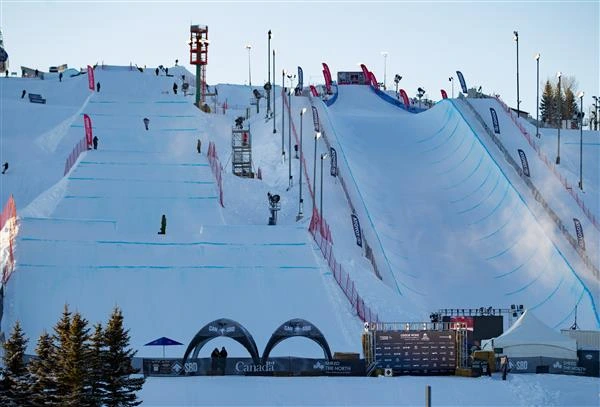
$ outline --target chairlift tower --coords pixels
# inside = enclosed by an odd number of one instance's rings
[[[252,168],[252,150],[251,135],[249,127],[234,127],[232,130],[232,170],[233,174],[241,177],[254,178],[254,174]]]
[[[192,25],[190,28],[190,39],[189,43],[190,47],[190,64],[196,66],[196,105],[200,108],[206,103],[206,67],[208,63],[208,47],[209,43],[208,38],[208,27],[200,25]]]

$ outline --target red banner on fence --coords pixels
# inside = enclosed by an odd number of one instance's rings
[[[404,103],[407,108],[410,107],[409,99],[404,89],[400,89],[400,94],[402,98]]]
[[[375,76],[373,72],[369,72],[369,80],[372,86],[378,89],[378,85],[379,86]]]
[[[364,77],[365,84],[369,84],[370,82],[370,74],[365,64],[360,64]]]
[[[92,126],[90,117],[86,114],[84,114],[84,120],[85,134],[88,147],[89,148],[91,148],[93,139],[92,130]]]
[[[95,83],[94,72],[93,68],[89,65],[87,67],[88,81],[88,85],[90,90],[95,90]]]
[[[447,93],[444,89],[439,90],[441,91],[441,94],[443,99],[447,99],[448,98]]]
[[[315,86],[311,85],[309,85],[312,96],[318,97],[316,96],[318,96],[318,92]]]
[[[331,89],[332,78],[331,75],[328,65],[326,63],[322,63],[322,65],[324,69],[323,71],[325,78],[327,92],[330,93]]]

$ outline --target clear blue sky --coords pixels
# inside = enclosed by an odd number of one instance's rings
[[[585,106],[591,104],[591,95],[600,96],[599,1],[418,2],[312,2],[308,0],[291,2],[214,1],[162,2],[80,2],[54,1],[36,2],[0,0],[0,24],[13,72],[23,65],[47,70],[49,66],[64,63],[76,68],[98,62],[127,65],[131,62],[144,66],[173,65],[176,58],[186,65],[189,60],[188,44],[190,23],[208,25],[210,45],[207,78],[208,84],[225,83],[245,84],[248,80],[248,52],[244,45],[251,44],[252,85],[262,85],[267,78],[267,30],[273,31],[272,47],[277,49],[277,83],[281,84],[281,69],[296,69],[299,64],[304,68],[305,82],[322,82],[321,62],[328,62],[334,77],[337,70],[358,70],[357,62],[365,63],[383,82],[384,59],[380,52],[387,51],[387,88],[393,88],[393,77],[397,72],[403,76],[401,85],[412,97],[419,86],[424,87],[432,98],[438,99],[440,87],[451,93],[448,77],[461,69],[469,87],[482,86],[484,92],[499,93],[508,104],[516,106],[516,49],[512,30],[519,31],[519,51],[521,108],[535,114],[536,82],[535,54],[540,51],[540,80],[555,76],[557,70],[577,78],[578,90],[586,91]],[[459,86],[456,80],[455,91],[457,95]]]

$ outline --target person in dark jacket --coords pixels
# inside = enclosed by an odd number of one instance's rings
[[[173,91],[176,96],[177,93],[178,85],[175,83],[173,85]]]
[[[63,74],[61,71],[59,74],[59,82],[62,82]]]
[[[224,346],[223,346],[220,351],[219,354],[219,361],[221,373],[223,376],[225,371],[226,365],[226,359],[228,355],[226,350]]]
[[[100,92],[100,86],[101,88],[100,82],[97,82],[96,88],[97,92]]]
[[[23,99],[27,92],[25,91],[27,90],[23,90],[22,93],[21,98]]]
[[[6,170],[7,172],[8,166],[9,168],[8,162],[5,162],[3,165],[3,169],[2,174],[5,174]]]
[[[159,74],[159,68],[156,68],[155,71],[156,76],[160,75]]]
[[[93,149],[96,150],[97,150],[98,143],[98,139],[99,140],[97,136],[94,136],[93,141],[92,139],[93,143]]]
[[[211,354],[211,374],[216,374],[218,368],[218,364],[220,356],[219,349],[215,347]]]
[[[148,118],[144,118],[143,120],[145,127],[146,130],[149,130],[149,120]]]
[[[201,141],[199,138],[197,141],[197,151],[200,155],[201,151]]]
[[[164,213],[161,218],[161,227],[159,232],[158,233],[158,234],[165,235],[166,233],[166,223],[167,223],[166,219],[166,215]]]

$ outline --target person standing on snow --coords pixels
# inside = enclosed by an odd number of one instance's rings
[[[197,151],[199,155],[201,152],[201,141],[199,138],[197,141]]]
[[[221,349],[220,353],[219,351],[219,362],[220,366],[221,374],[224,375],[226,366],[226,359],[228,355],[226,350],[224,346]]]
[[[97,136],[94,136],[93,141],[92,139],[93,143],[93,149],[96,150],[97,150],[98,142],[99,140]]]
[[[8,162],[5,162],[3,165],[3,169],[2,174],[5,174],[8,168],[9,167]]]
[[[166,226],[167,222],[166,220],[166,216],[164,213],[161,218],[161,227],[159,232],[158,233],[158,234],[165,235],[166,233]]]
[[[216,374],[218,368],[218,364],[220,355],[218,348],[215,347],[211,354],[211,374]]]
[[[177,93],[178,85],[175,83],[173,85],[173,91],[176,96]]]
[[[100,92],[100,82],[97,82],[96,88],[97,92]]]
[[[144,118],[143,120],[145,127],[146,130],[149,130],[149,120],[148,118]]]
[[[156,76],[160,75],[159,74],[159,68],[156,68],[155,71]]]

